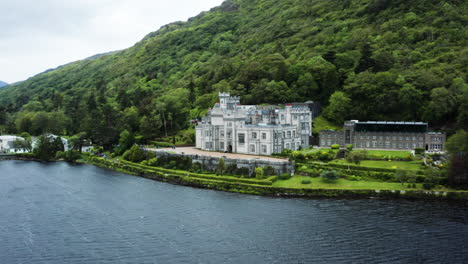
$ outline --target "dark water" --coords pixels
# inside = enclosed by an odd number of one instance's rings
[[[468,263],[468,209],[462,205],[427,202],[364,200],[322,200],[278,199],[234,194],[176,186],[113,172],[86,165],[72,165],[64,163],[48,164],[14,161],[0,161],[0,263]]]

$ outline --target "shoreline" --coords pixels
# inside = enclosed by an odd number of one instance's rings
[[[378,190],[364,189],[325,189],[303,188],[288,188],[265,185],[236,182],[228,182],[221,179],[207,179],[192,177],[188,171],[185,176],[178,173],[163,173],[159,171],[149,169],[144,169],[138,164],[133,164],[129,162],[121,163],[114,162],[99,158],[76,161],[75,164],[86,164],[108,169],[115,171],[162,182],[178,185],[202,189],[209,189],[227,192],[271,197],[290,198],[323,199],[331,198],[338,199],[394,199],[435,201],[456,202],[460,202],[468,204],[468,192],[464,191],[445,191],[447,192],[433,191]],[[15,157],[11,157],[4,159],[0,157],[0,161],[5,160],[40,161],[33,158]]]
[[[210,180],[159,172],[152,170],[144,170],[135,166],[131,166],[127,164],[119,164],[111,162],[103,163],[98,160],[88,161],[81,162],[83,163],[109,169],[132,175],[177,185],[187,186],[196,188],[207,189],[236,193],[273,197],[292,198],[307,198],[311,199],[322,198],[370,199],[394,199],[417,200],[443,201],[468,203],[468,192],[464,191],[449,191],[445,192],[435,191],[416,191],[394,190],[349,189],[325,189],[303,188],[289,188],[234,182],[228,182],[221,180]]]

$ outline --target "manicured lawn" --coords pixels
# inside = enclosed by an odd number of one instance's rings
[[[419,170],[423,169],[421,167],[422,161],[416,160],[418,161],[379,161],[369,160],[365,160],[361,162],[359,166],[365,167],[378,168],[394,169],[415,170]],[[346,162],[346,160],[334,160],[329,163],[341,164],[346,165],[352,165],[356,166],[356,164]]]
[[[338,149],[322,148],[323,149],[316,148],[312,149],[304,149],[300,151],[304,154],[317,152],[324,151],[322,152],[327,152],[327,153],[331,150],[335,153],[336,153],[340,150]]]
[[[422,189],[421,184],[417,184],[417,188],[415,189],[407,187],[407,184],[384,182],[358,181],[351,181],[344,179],[339,179],[334,183],[324,183],[320,177],[317,178],[301,176],[295,176],[288,180],[278,180],[272,184],[276,187],[295,188],[301,188],[324,189],[349,189],[372,190],[418,190]],[[312,184],[302,184],[301,181],[305,179],[311,180]],[[445,191],[449,189],[440,187],[442,188],[434,189],[435,190]]]
[[[368,154],[371,155],[390,156],[392,156],[400,158],[405,158],[409,155],[411,155],[411,152],[409,151],[401,151],[383,150],[367,150]]]

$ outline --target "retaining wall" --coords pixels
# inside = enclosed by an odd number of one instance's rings
[[[226,167],[232,164],[236,164],[237,168],[245,168],[249,169],[249,174],[252,174],[257,167],[262,167],[269,166],[273,167],[278,175],[283,173],[294,174],[294,163],[287,161],[274,161],[262,160],[257,158],[247,159],[234,159],[223,157]],[[215,171],[221,157],[215,157],[198,155],[188,154],[171,153],[160,151],[154,151],[157,157],[165,156],[175,156],[179,157],[182,156],[191,158],[193,163],[199,163],[203,165],[203,168],[209,171]]]

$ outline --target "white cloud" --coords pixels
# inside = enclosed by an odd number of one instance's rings
[[[45,70],[96,54],[130,47],[149,33],[155,31],[164,25],[173,22],[187,19],[222,3],[222,0],[120,0],[75,0],[71,1],[57,0],[17,0],[13,1],[0,1],[0,30],[0,79],[9,83],[23,80]]]

